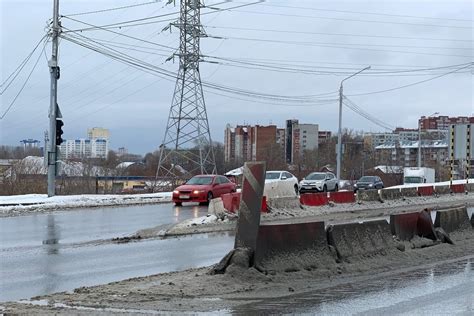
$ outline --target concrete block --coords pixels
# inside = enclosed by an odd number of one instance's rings
[[[353,257],[370,257],[376,255],[384,255],[388,252],[394,250],[396,246],[393,240],[389,223],[384,220],[379,220],[375,221],[369,221],[361,223],[351,223],[330,225],[327,230],[329,244],[335,247],[339,259],[349,261]]]
[[[301,207],[300,199],[297,197],[281,197],[279,198],[268,198],[267,200],[267,204],[270,209],[300,209]]]
[[[406,188],[401,188],[400,191],[402,197],[414,197],[418,196],[418,189],[415,187],[410,187]]]
[[[327,242],[324,222],[311,222],[309,223],[275,224],[267,223],[260,225],[257,240],[257,246],[254,257],[254,263],[256,268],[260,270],[291,271],[321,267],[332,264],[335,262],[329,251]]]
[[[357,201],[380,201],[381,199],[378,190],[359,190],[357,191],[357,195],[356,197]]]
[[[328,204],[328,200],[327,193],[323,192],[325,193],[309,193],[301,194],[300,197],[300,201],[302,205],[313,206],[320,206]]]
[[[354,203],[355,201],[355,194],[351,191],[343,191],[339,192],[330,192],[329,195],[329,201],[331,201],[335,203]]]
[[[209,202],[208,211],[209,214],[212,214],[218,216],[216,217],[221,217],[221,215],[226,213],[227,211],[225,207],[221,198],[214,198]]]
[[[474,192],[474,183],[470,183],[466,185],[466,190],[469,192]]]
[[[450,194],[451,192],[451,187],[450,189],[449,185],[439,185],[441,186],[436,186],[434,187],[435,193],[439,195],[446,194]]]
[[[457,207],[459,208],[454,208],[442,210],[438,210],[436,214],[435,222],[434,226],[441,228],[448,233],[454,232],[456,231],[460,231],[471,228],[471,226],[466,207]]]
[[[241,193],[237,192],[233,193],[229,193],[221,195],[221,198],[225,209],[230,212],[235,214],[238,210],[240,203]]]
[[[451,192],[454,193],[465,193],[465,184],[454,184],[456,185],[451,185]]]
[[[432,220],[429,211],[422,211],[420,212],[409,213],[399,214],[392,214],[390,217],[390,225],[392,234],[396,236],[401,240],[410,241],[413,237],[418,236],[428,238],[433,240],[437,239]]]
[[[400,189],[393,189],[387,188],[389,189],[383,189],[380,191],[380,195],[383,200],[390,200],[399,199],[402,197]]]
[[[417,188],[419,196],[430,196],[434,195],[434,187],[432,186],[422,186],[424,187],[419,187]]]

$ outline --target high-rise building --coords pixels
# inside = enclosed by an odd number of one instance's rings
[[[423,116],[419,119],[418,123],[421,130],[449,130],[450,125],[455,124],[465,124],[474,123],[474,116],[467,117],[469,116],[452,117],[446,116],[438,116],[434,117],[430,116],[429,117]]]
[[[60,155],[61,159],[71,159],[76,158],[80,159],[85,158],[99,158],[103,159],[107,158],[109,147],[109,137],[110,135],[108,129],[99,128],[95,127],[87,130],[88,139],[83,138],[70,140],[65,140],[60,146]]]
[[[252,126],[239,126],[233,127],[228,124],[225,131],[224,148],[224,157],[226,162],[235,161],[243,162],[248,161],[266,160],[269,150],[272,150],[278,146],[278,148],[283,148],[281,143],[284,138],[282,129],[278,129],[275,125],[263,126],[258,125]]]
[[[106,129],[98,127],[94,127],[87,130],[87,138],[92,140],[93,139],[103,139],[108,140],[110,137],[110,133],[108,129]]]
[[[418,141],[406,141],[408,142],[392,143],[383,144],[375,147],[375,154],[376,160],[380,163],[390,165],[394,165],[406,167],[416,167],[418,160],[418,149],[419,151]],[[426,140],[421,143],[422,157],[422,165],[426,167],[443,166],[447,164],[448,152],[448,144],[446,141],[438,140]]]
[[[286,128],[285,157],[287,163],[293,163],[302,156],[305,150],[313,150],[318,148],[319,142],[319,128],[318,124],[300,124],[297,119],[286,120]]]

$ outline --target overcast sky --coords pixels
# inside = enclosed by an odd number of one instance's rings
[[[203,9],[202,21],[209,38],[201,39],[201,51],[205,55],[239,60],[239,64],[201,63],[201,76],[203,81],[269,94],[291,96],[314,95],[337,91],[341,80],[351,73],[370,65],[372,69],[345,82],[344,93],[361,108],[389,126],[416,127],[418,117],[438,112],[442,115],[466,116],[474,113],[472,67],[416,85],[376,94],[356,95],[395,88],[433,78],[462,67],[409,72],[396,72],[465,64],[473,61],[473,1],[446,0],[442,1],[401,0],[395,1],[359,1],[274,0],[225,12]],[[60,46],[61,75],[58,100],[64,119],[65,139],[85,138],[87,128],[102,127],[111,130],[111,148],[125,147],[131,152],[143,154],[155,150],[162,142],[175,82],[137,70],[62,39]],[[283,127],[286,119],[295,118],[304,123],[318,123],[322,130],[337,131],[338,113],[337,93],[320,96],[316,104],[309,104],[217,95],[214,90],[204,90],[212,138],[222,143],[226,124],[274,124]],[[16,80],[1,96],[0,115],[4,115],[38,59],[38,64],[24,90],[0,123],[1,144],[18,145],[20,140],[28,138],[39,139],[43,145],[44,133],[48,126],[49,90],[50,81],[46,58],[52,54],[49,42],[43,54],[41,44]],[[0,0],[1,45],[0,68],[3,82],[30,52],[46,32],[47,21],[52,17],[52,0]],[[178,62],[164,62],[173,51],[159,48],[151,42],[178,48],[178,30],[162,31],[169,21],[118,29],[112,31],[149,41],[141,42],[103,30],[83,31],[80,35],[111,44],[125,53],[168,70],[177,72]],[[152,4],[91,14],[75,15],[70,17],[94,25],[104,25],[179,11],[178,7],[159,1]],[[67,15],[148,2],[144,0],[87,1],[63,0],[60,4],[60,15]],[[344,107],[343,126],[350,129],[376,132],[384,129]],[[220,0],[207,1],[205,5],[226,8],[253,1],[243,0],[222,4]],[[75,31],[88,26],[63,17],[62,26]],[[255,64],[271,65],[275,68],[263,69]],[[300,69],[313,71],[304,74]],[[391,73],[375,74],[383,70]]]

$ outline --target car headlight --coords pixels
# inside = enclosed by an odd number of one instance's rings
[[[173,193],[175,194],[179,194],[179,191],[178,190],[174,190]]]
[[[353,187],[358,187],[357,183],[353,185],[355,186]]]
[[[369,187],[373,187],[373,184],[369,184]]]
[[[204,193],[206,191],[202,190],[194,190],[193,193],[194,194]]]

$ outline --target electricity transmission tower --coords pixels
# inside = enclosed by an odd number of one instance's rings
[[[200,56],[200,37],[207,37],[200,22],[200,10],[203,5],[201,0],[180,0],[180,19],[171,25],[180,29],[180,42],[179,53],[174,55],[179,57],[179,69],[163,142],[160,146],[160,155],[156,177],[165,177],[174,179],[199,173],[204,174],[212,174],[216,172],[215,159],[210,133],[199,68]]]

